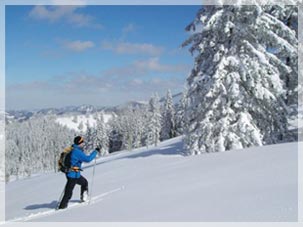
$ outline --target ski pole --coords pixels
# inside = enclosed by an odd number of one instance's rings
[[[91,183],[90,194],[89,198],[90,197],[88,204],[89,202],[89,205],[92,197],[92,192],[94,179],[95,171],[96,161],[96,157],[95,160],[93,168],[93,173]]]
[[[65,192],[65,186],[59,198],[58,204],[57,205],[56,210],[58,210],[62,199]]]

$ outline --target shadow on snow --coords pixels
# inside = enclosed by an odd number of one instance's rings
[[[33,210],[45,208],[54,209],[58,206],[58,202],[57,200],[53,200],[53,201],[49,203],[37,204],[30,205],[25,207],[24,209],[27,210]],[[71,200],[68,202],[79,202],[79,200]]]

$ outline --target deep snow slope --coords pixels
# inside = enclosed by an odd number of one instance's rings
[[[42,175],[6,184],[6,221],[69,221],[74,222],[85,221],[103,222],[112,221],[118,222],[155,221],[242,221],[246,222],[255,221],[297,221],[297,147],[298,143],[291,143],[218,153],[214,153],[197,156],[181,156],[183,144],[181,137],[162,142],[158,147],[144,148],[132,151],[124,151],[99,158],[96,166],[93,187],[91,191],[93,199],[89,205],[76,203],[79,198],[79,185],[75,188],[69,209],[62,211],[53,211],[65,183],[65,177],[61,173]],[[84,169],[83,174],[88,180],[91,188],[92,176],[92,162]]]

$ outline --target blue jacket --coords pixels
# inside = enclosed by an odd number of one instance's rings
[[[98,152],[95,149],[90,155],[86,155],[83,151],[82,148],[77,145],[75,145],[74,143],[73,148],[71,155],[71,167],[78,167],[80,170],[82,162],[89,162],[93,160],[96,156]],[[67,177],[72,178],[80,178],[80,175],[81,177],[80,171],[70,171],[67,173]]]

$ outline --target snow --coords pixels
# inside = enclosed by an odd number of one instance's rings
[[[298,114],[289,119],[289,121],[290,127],[289,125],[290,130],[297,130],[299,133],[302,132],[303,126],[303,106],[301,105],[299,105],[298,110]]]
[[[182,156],[183,146],[182,138],[178,137],[161,143],[156,147],[143,148],[131,151],[124,151],[113,153],[105,157],[100,157],[97,161],[92,192],[93,201],[89,204],[75,205],[79,197],[79,186],[76,186],[70,204],[71,208],[57,212],[53,212],[66,181],[65,176],[60,173],[47,174],[12,182],[6,184],[6,221],[48,221],[97,222],[160,221],[190,221],[244,221],[248,222],[255,221],[297,221],[297,183],[297,143],[291,143],[275,145],[218,153],[210,153],[197,156]],[[88,179],[90,188],[92,182],[93,162],[85,166],[83,174]]]
[[[91,115],[76,115],[78,119],[77,118],[77,122],[74,122],[73,120],[75,116],[68,116],[58,117],[56,120],[58,123],[69,128],[70,129],[77,131],[79,131],[79,128],[78,128],[82,121],[83,127],[83,128],[84,133],[87,129],[86,123],[88,122],[91,127],[92,125],[92,127],[96,126],[96,120],[94,114],[89,114]],[[104,122],[106,123],[112,118],[112,114],[107,114],[103,113],[104,118]]]
[[[247,46],[253,54],[255,54],[258,58],[260,63],[267,65],[270,63],[268,61],[265,54],[258,50],[252,45],[249,42],[245,40],[242,42],[247,45]]]

